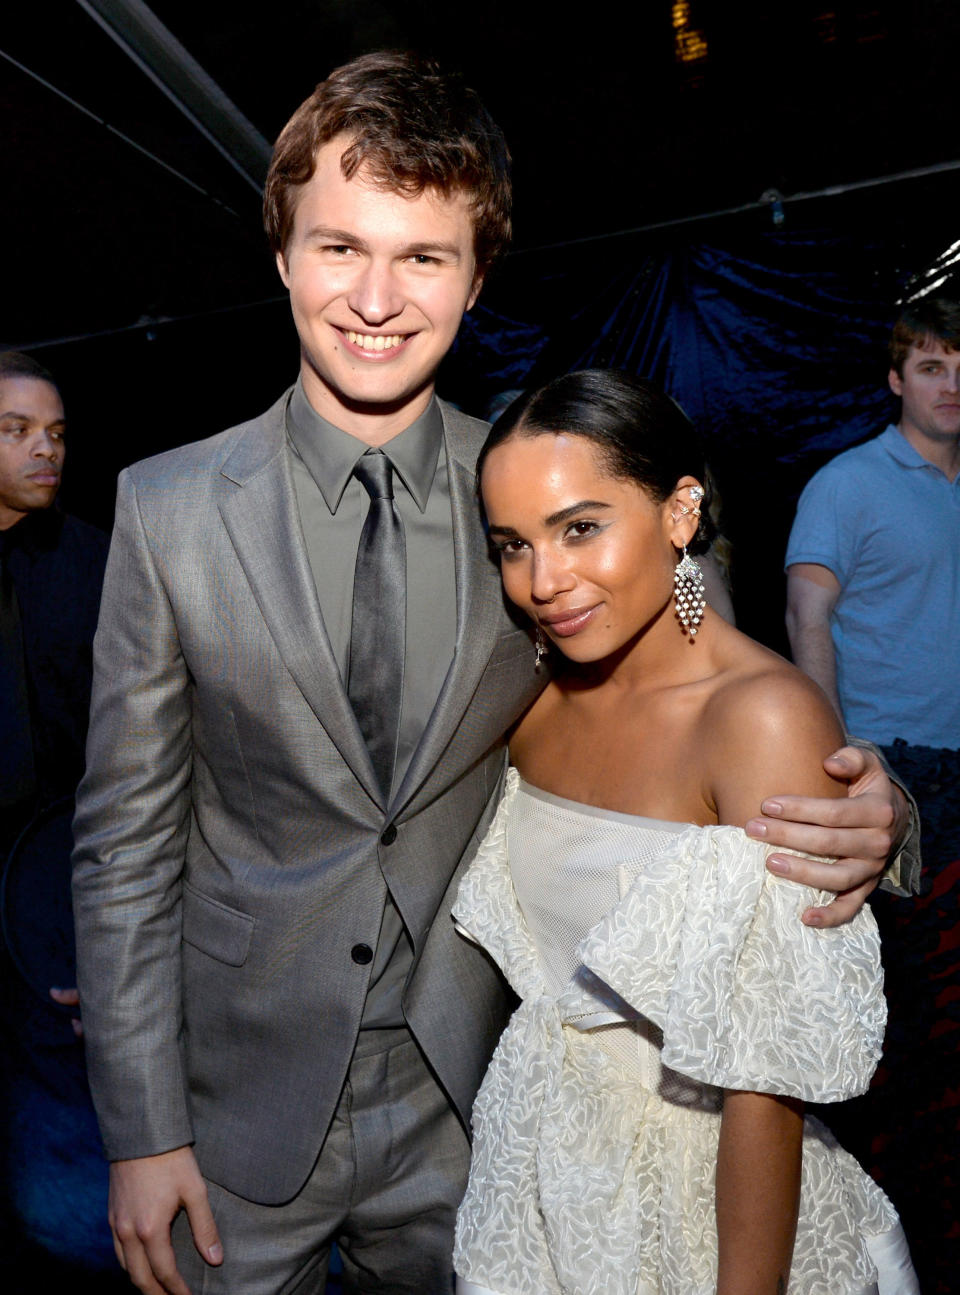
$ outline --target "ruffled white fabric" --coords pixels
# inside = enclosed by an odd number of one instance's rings
[[[572,972],[558,993],[556,967],[544,961],[517,897],[508,856],[508,834],[534,814],[545,859],[575,808],[532,801],[511,770],[502,804],[478,855],[463,878],[454,914],[461,929],[491,954],[523,1001],[501,1039],[474,1107],[474,1165],[458,1220],[455,1267],[463,1279],[506,1295],[713,1295],[717,1273],[714,1180],[722,1087],[769,1091],[823,1102],[863,1092],[879,1056],[884,1020],[876,929],[868,912],[838,931],[815,931],[799,923],[799,912],[820,897],[774,878],[763,866],[768,850],[733,828],[690,828],[654,838],[660,847],[648,858],[650,828],[635,820],[639,863],[624,859],[626,878],[571,959]],[[801,1208],[790,1283],[791,1295],[866,1295],[878,1278],[865,1240],[896,1228],[897,1216],[882,1192],[818,1122],[805,1121]],[[603,835],[605,819],[593,812],[588,832]]]

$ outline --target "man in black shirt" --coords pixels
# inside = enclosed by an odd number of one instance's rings
[[[7,737],[0,767],[0,837],[7,846],[37,809],[74,792],[82,771],[89,703],[92,646],[107,548],[104,534],[54,507],[64,463],[65,421],[62,400],[50,374],[28,356],[9,351],[0,357],[0,642],[2,646],[2,730]]]
[[[0,849],[0,861],[7,861],[3,897],[3,943],[0,958],[3,1046],[3,1137],[8,1169],[4,1179],[3,1229],[11,1232],[4,1249],[30,1242],[48,1254],[100,1269],[112,1259],[109,1235],[100,1220],[106,1176],[86,1083],[71,977],[50,988],[54,963],[46,960],[60,930],[69,933],[69,891],[64,863],[33,841],[38,829],[69,844],[69,807],[83,768],[91,679],[92,647],[107,549],[106,535],[55,507],[65,456],[63,401],[51,375],[26,354],[0,354]]]

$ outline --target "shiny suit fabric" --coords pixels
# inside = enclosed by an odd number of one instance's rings
[[[95,677],[87,769],[78,797],[74,883],[80,986],[87,1032],[90,1079],[109,1158],[139,1157],[193,1142],[204,1175],[248,1200],[275,1205],[293,1198],[311,1172],[337,1102],[356,1039],[371,966],[352,955],[358,945],[376,946],[387,887],[410,933],[415,958],[402,1003],[409,1028],[463,1122],[509,1009],[504,986],[487,957],[456,934],[449,912],[459,875],[486,827],[504,770],[503,732],[540,690],[528,633],[508,615],[480,522],[473,468],[487,426],[442,405],[451,487],[458,609],[457,649],[438,700],[400,786],[385,805],[325,633],[299,525],[284,433],[285,396],[259,419],[132,467],[120,477],[116,520],[95,647]]]

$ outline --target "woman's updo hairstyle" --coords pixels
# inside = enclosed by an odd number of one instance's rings
[[[611,476],[635,482],[657,503],[665,502],[682,476],[691,475],[703,484],[707,494],[700,506],[702,514],[699,530],[688,548],[692,554],[705,551],[713,537],[714,528],[709,515],[709,485],[702,445],[697,431],[678,405],[653,383],[617,371],[585,370],[566,374],[538,390],[518,397],[493,425],[478,457],[477,476],[479,484],[486,458],[493,449],[512,438],[562,433],[581,436],[593,443]]]

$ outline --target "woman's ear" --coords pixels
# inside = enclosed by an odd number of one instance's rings
[[[669,523],[669,536],[675,547],[680,549],[691,543],[699,528],[704,490],[702,485],[694,476],[684,476],[679,480],[667,502],[666,510]]]

